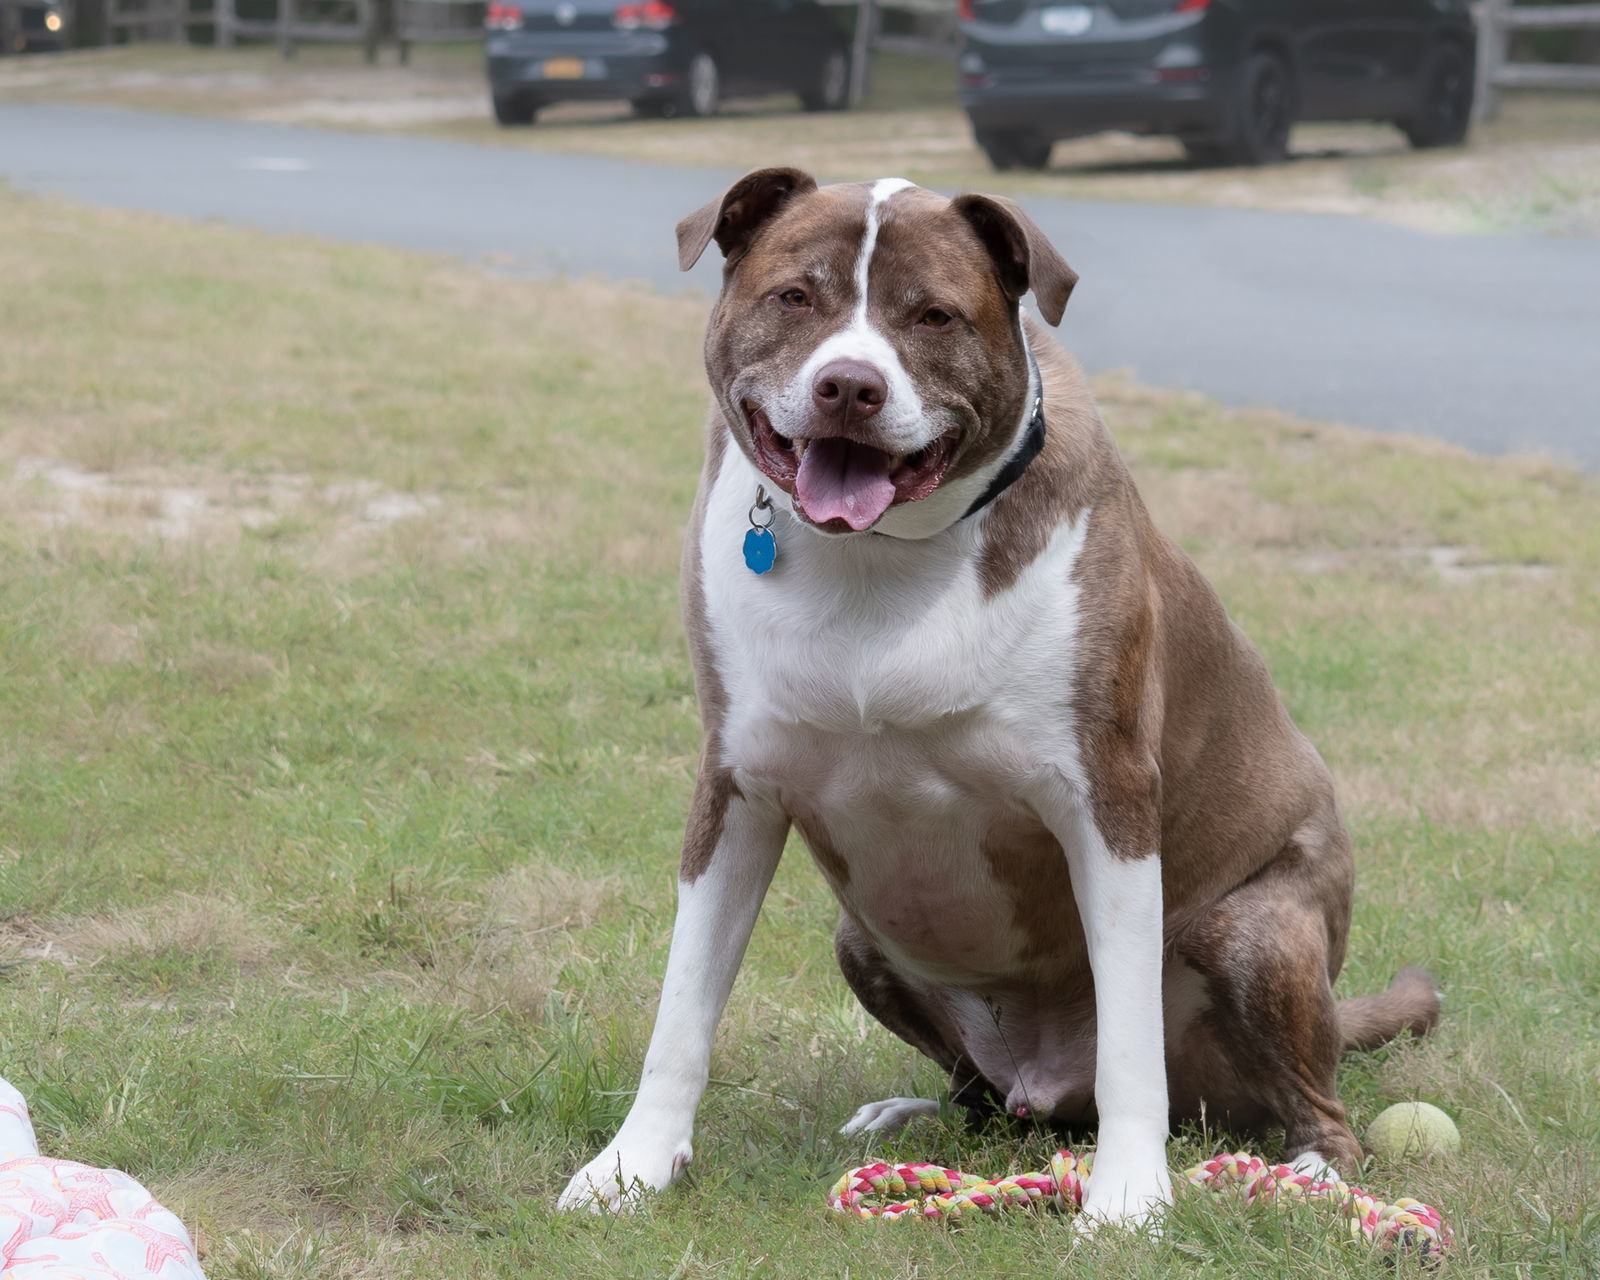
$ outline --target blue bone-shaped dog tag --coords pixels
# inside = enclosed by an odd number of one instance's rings
[[[758,575],[767,573],[774,567],[777,549],[776,539],[768,528],[751,528],[746,532],[743,545],[743,553],[746,564],[751,571]]]

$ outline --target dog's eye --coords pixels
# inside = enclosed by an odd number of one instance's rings
[[[786,290],[778,294],[778,299],[783,306],[790,309],[800,309],[809,305],[809,298],[803,290],[795,288]]]
[[[945,329],[952,323],[953,318],[951,314],[939,308],[930,308],[920,317],[919,324],[932,329]]]

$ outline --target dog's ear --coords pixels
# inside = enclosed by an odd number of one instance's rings
[[[1006,198],[969,194],[955,198],[951,206],[968,221],[994,261],[1000,285],[1008,297],[1016,302],[1031,289],[1041,314],[1051,325],[1058,325],[1078,277],[1040,229],[1014,202]]]
[[[733,258],[747,247],[756,230],[794,197],[815,190],[818,185],[809,174],[794,168],[767,168],[751,172],[733,184],[725,194],[681,220],[676,229],[680,270],[687,271],[694,266],[711,240],[715,239],[725,258]]]

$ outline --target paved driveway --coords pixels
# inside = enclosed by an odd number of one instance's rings
[[[1126,367],[1151,384],[1199,389],[1233,405],[1265,405],[1375,429],[1432,433],[1483,451],[1539,449],[1600,467],[1600,241],[1513,236],[1440,237],[1346,218],[1033,198],[1026,205],[1083,277],[1061,334],[1091,369]],[[674,271],[672,224],[737,176],[733,171],[657,166],[524,150],[88,108],[0,104],[0,175],[19,187],[103,204],[455,254],[515,272],[597,274],[671,289],[715,289],[715,265],[706,261],[686,280]]]

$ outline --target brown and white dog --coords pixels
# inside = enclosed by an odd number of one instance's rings
[[[706,738],[682,854],[678,912],[658,1015],[634,1106],[613,1142],[570,1181],[562,1206],[614,1207],[670,1182],[688,1160],[716,1026],[791,824],[799,829],[842,907],[835,945],[845,979],[875,1018],[947,1069],[956,1101],[1064,1122],[1098,1122],[1098,1156],[1085,1207],[1088,1220],[1141,1221],[1171,1196],[1164,1147],[1171,1123],[1201,1116],[1237,1129],[1282,1124],[1290,1161],[1349,1170],[1360,1154],[1335,1089],[1341,1052],[1432,1025],[1439,999],[1425,973],[1407,969],[1385,994],[1334,1002],[1330,985],[1344,958],[1352,889],[1352,857],[1327,767],[1281,706],[1263,662],[1189,559],[1153,526],[1076,365],[1019,306],[1030,289],[1044,319],[1057,324],[1077,277],[1032,221],[1009,201],[973,194],[950,199],[897,179],[822,188],[797,169],[754,171],[677,226],[680,263],[687,270],[713,239],[727,259],[704,350],[713,394],[705,468],[686,548],[682,593]],[[762,489],[775,502],[776,568],[752,573],[740,551]],[[890,1129],[937,1108],[930,1100],[893,1098],[861,1107],[842,1132]]]

